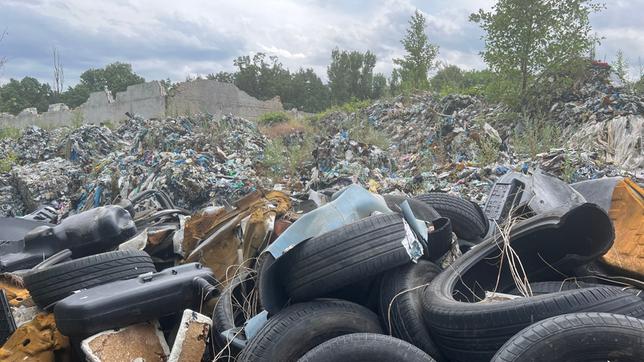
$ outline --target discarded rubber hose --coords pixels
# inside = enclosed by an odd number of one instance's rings
[[[636,362],[641,361],[644,354],[644,320],[618,314],[598,313],[575,313],[557,316],[543,320],[531,325],[517,333],[502,346],[492,358],[492,362],[548,361],[557,362],[584,362],[590,360],[597,361],[602,360],[607,361],[612,360]]]
[[[429,362],[434,361],[432,358],[420,349],[409,343],[393,337],[384,335],[367,333],[354,333],[334,338],[316,347],[304,355],[298,362],[354,361],[387,362],[394,361],[417,362]]]
[[[196,277],[198,278],[193,279],[193,284],[196,289],[197,295],[200,295],[203,301],[205,302],[220,295],[220,293],[217,287],[213,285],[205,279],[200,277]]]
[[[236,327],[235,322],[235,306],[233,302],[234,294],[235,289],[243,283],[248,277],[248,273],[241,273],[236,275],[222,291],[215,305],[212,316],[213,326],[212,331],[213,339],[220,348],[224,348],[227,343],[221,335],[225,331],[230,330]]]

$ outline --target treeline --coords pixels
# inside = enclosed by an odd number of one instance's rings
[[[480,10],[470,16],[470,20],[480,25],[484,32],[485,47],[480,53],[487,66],[486,70],[463,70],[456,66],[437,62],[440,48],[429,41],[426,30],[426,19],[418,10],[413,14],[401,43],[405,50],[405,57],[393,60],[394,68],[389,77],[374,71],[377,60],[375,53],[335,49],[331,51],[326,84],[312,68],[288,69],[275,57],[261,53],[237,57],[233,63],[234,71],[209,74],[205,78],[232,83],[252,96],[261,99],[269,99],[279,95],[286,109],[295,108],[309,112],[319,112],[331,106],[355,100],[377,99],[385,96],[420,90],[431,90],[439,94],[462,93],[478,95],[493,101],[503,101],[517,110],[530,112],[548,107],[551,101],[564,93],[583,76],[590,59],[595,59],[594,49],[599,40],[593,33],[589,20],[590,14],[601,11],[605,6],[592,0],[548,1],[498,0],[489,11]],[[41,112],[46,110],[49,104],[61,102],[75,108],[87,99],[90,92],[108,89],[113,92],[123,91],[129,85],[144,82],[143,78],[133,72],[130,64],[114,63],[102,68],[88,70],[82,74],[78,84],[63,91],[58,82],[54,88],[28,76],[20,81],[12,79],[0,88],[0,111],[16,114],[26,107],[36,107]],[[637,80],[630,80],[628,62],[620,51],[612,67],[626,85],[635,91],[644,93],[644,66]],[[167,88],[172,88],[171,81],[162,81]]]
[[[81,74],[79,83],[72,87],[68,87],[66,91],[54,90],[50,84],[42,83],[32,77],[26,77],[21,80],[12,79],[7,83],[0,87],[0,112],[7,112],[15,115],[26,108],[35,107],[40,112],[45,112],[50,104],[64,103],[73,108],[77,107],[88,99],[91,92],[100,91],[107,89],[114,93],[126,90],[127,86],[144,82],[144,78],[134,73],[130,64],[117,62],[98,69],[89,69]]]

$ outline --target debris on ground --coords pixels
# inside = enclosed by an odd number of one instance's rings
[[[220,360],[257,361],[327,358],[341,360],[344,355],[387,356],[388,361],[413,356],[419,360],[488,361],[518,348],[514,341],[531,335],[536,325],[564,325],[561,318],[616,326],[615,334],[622,333],[621,317],[594,318],[598,311],[609,316],[624,314],[637,321],[644,318],[641,234],[644,223],[644,161],[640,139],[644,124],[644,100],[613,85],[604,65],[595,64],[591,76],[551,105],[546,131],[535,128],[504,105],[489,104],[475,96],[422,93],[382,100],[356,112],[330,111],[307,120],[315,134],[302,125],[282,134],[230,114],[218,120],[208,115],[147,119],[129,114],[130,119],[113,128],[93,125],[47,130],[30,126],[17,139],[0,139],[0,211],[0,265],[7,265],[0,281],[0,326],[7,340],[0,351],[0,361],[34,360],[51,361],[63,354],[70,360],[216,361]],[[616,348],[602,344],[600,358],[610,359]],[[625,353],[642,356],[644,345],[635,345]],[[278,168],[267,164],[278,157],[285,163]],[[564,142],[548,142],[550,131]],[[644,341],[644,329],[635,334]]]

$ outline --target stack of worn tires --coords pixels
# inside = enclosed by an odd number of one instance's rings
[[[213,338],[224,351],[214,357],[236,357],[238,361],[539,361],[571,361],[602,360],[641,361],[644,357],[644,305],[640,289],[605,284],[597,278],[572,279],[611,247],[614,237],[611,221],[604,210],[587,203],[534,216],[513,226],[509,235],[490,231],[487,217],[477,204],[448,194],[431,193],[413,198],[385,197],[391,213],[370,216],[307,240],[283,255],[279,265],[265,266],[260,255],[255,285],[260,298],[255,318],[248,318],[248,308],[242,312],[235,301],[249,298],[253,276],[246,275],[231,282],[217,303],[213,318]],[[416,218],[431,224],[421,257],[415,260],[406,241],[411,231],[400,206],[405,199]],[[271,267],[281,282],[269,290],[262,289],[262,279]],[[285,302],[277,306],[267,303],[267,296],[282,295]],[[449,264],[447,256],[460,252],[464,254]],[[531,288],[517,289],[517,279]]]

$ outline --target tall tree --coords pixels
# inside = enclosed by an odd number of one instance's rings
[[[80,82],[73,88],[70,87],[62,96],[63,102],[72,107],[76,107],[83,103],[88,99],[91,92],[102,91],[107,87],[114,95],[118,92],[125,91],[128,86],[145,82],[145,79],[134,72],[131,65],[126,63],[116,62],[103,67],[105,68],[90,69],[82,73],[80,77]]]
[[[526,104],[526,97],[528,89],[537,74],[557,71],[571,65],[590,52],[599,39],[591,34],[592,29],[589,20],[589,15],[603,7],[592,0],[498,0],[491,11],[480,10],[470,16],[470,20],[479,24],[485,32],[485,49],[481,54],[491,69],[501,74],[516,75],[520,83],[520,98],[522,106]]]
[[[291,84],[288,88],[291,91],[283,98],[285,108],[289,109],[294,107],[307,112],[318,112],[322,111],[330,106],[330,92],[328,88],[311,68],[306,69],[301,69],[297,72],[292,74]]]
[[[387,80],[385,76],[382,73],[378,73],[373,76],[372,94],[371,98],[375,99],[379,99],[387,94]]]
[[[403,87],[415,89],[428,89],[429,85],[428,75],[429,71],[434,65],[434,61],[438,53],[438,46],[429,42],[428,37],[425,31],[426,27],[426,19],[417,9],[409,22],[409,27],[404,38],[401,41],[407,53],[404,58],[393,60],[395,64],[400,66],[400,74]]]
[[[375,55],[369,51],[362,53],[358,51],[341,51],[336,48],[332,50],[330,65],[327,68],[327,72],[332,99],[335,104],[345,103],[354,98],[364,100],[372,97],[373,77],[373,68],[375,67],[376,59]]]
[[[443,65],[438,71],[432,78],[430,82],[432,90],[438,92],[445,91],[458,92],[464,87],[465,79],[463,72],[458,66],[454,65]]]
[[[52,91],[49,85],[45,83],[40,83],[37,79],[30,77],[26,77],[19,81],[12,79],[7,83],[0,87],[0,112],[8,112],[15,115],[26,108],[35,107],[39,112],[43,112],[47,111]]]

